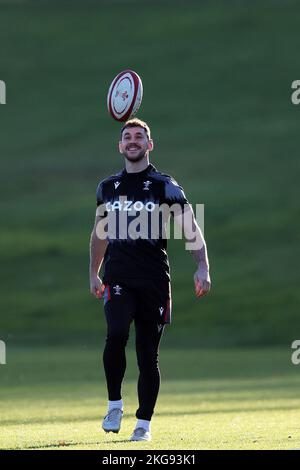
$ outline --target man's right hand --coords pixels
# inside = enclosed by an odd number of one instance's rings
[[[90,291],[96,298],[101,299],[103,295],[105,288],[105,286],[101,280],[98,275],[94,275],[90,277]]]

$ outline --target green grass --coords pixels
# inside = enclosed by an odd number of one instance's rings
[[[205,203],[205,233],[209,251],[213,287],[210,296],[200,301],[195,300],[193,289],[194,263],[180,242],[170,242],[169,249],[173,282],[174,346],[187,336],[195,347],[216,343],[224,346],[290,344],[300,327],[299,306],[299,270],[295,259],[299,258],[298,175],[299,109],[290,102],[291,82],[299,77],[299,2],[292,0],[281,2],[274,0],[244,2],[236,1],[170,2],[130,1],[130,22],[127,4],[121,1],[75,2],[49,1],[0,2],[0,42],[6,45],[0,49],[0,78],[7,83],[7,105],[0,107],[0,150],[1,162],[0,185],[0,294],[1,304],[0,339],[20,342],[75,341],[83,337],[96,342],[105,325],[99,318],[98,304],[90,297],[88,287],[88,243],[95,212],[95,191],[99,180],[119,170],[124,164],[116,149],[120,126],[109,117],[106,110],[106,94],[110,81],[117,72],[128,67],[135,69],[143,79],[144,97],[139,116],[151,124],[155,147],[150,159],[160,170],[172,174],[183,186],[191,203]]]
[[[12,348],[8,355],[7,365],[1,367],[0,411],[1,419],[0,449],[101,449],[107,450],[134,449],[291,449],[300,447],[300,431],[298,423],[300,419],[299,372],[296,366],[291,365],[289,349],[203,349],[177,350],[161,348],[161,365],[162,383],[156,410],[152,423],[153,440],[149,443],[129,443],[128,439],[135,424],[135,411],[137,406],[136,387],[137,370],[133,351],[129,349],[127,370],[123,390],[125,413],[121,431],[118,435],[104,434],[101,428],[102,418],[106,410],[106,392],[101,361],[101,346],[97,350],[78,343],[77,347],[28,349]]]
[[[205,235],[208,245],[213,285],[210,295],[199,301],[193,295],[194,262],[179,241],[169,243],[173,299],[173,324],[165,335],[161,357],[163,381],[153,425],[153,441],[140,447],[154,449],[287,449],[300,447],[299,372],[290,362],[290,346],[300,330],[299,301],[299,178],[299,107],[290,105],[291,82],[299,77],[299,4],[296,0],[228,1],[133,0],[129,2],[104,0],[66,1],[0,1],[0,45],[0,78],[7,84],[7,105],[0,107],[0,312],[0,339],[8,343],[8,364],[0,367],[0,448],[120,449],[137,447],[127,442],[135,422],[136,396],[136,366],[131,352],[124,390],[126,413],[119,436],[104,435],[99,428],[105,409],[106,393],[101,365],[101,342],[106,328],[101,304],[90,296],[88,285],[88,245],[95,212],[95,191],[99,180],[119,170],[124,164],[116,149],[120,126],[107,116],[106,95],[111,80],[121,69],[132,68],[142,76],[145,96],[138,116],[150,123],[155,144],[150,160],[162,171],[173,175],[182,185],[191,203],[205,203]]]

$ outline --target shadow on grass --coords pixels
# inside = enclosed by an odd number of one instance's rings
[[[246,413],[276,411],[290,411],[299,409],[299,404],[289,406],[285,405],[278,407],[274,406],[266,407],[267,406],[243,408],[239,407],[225,408],[220,408],[213,410],[203,410],[159,412],[155,414],[156,417],[191,416],[199,415],[231,413]],[[63,417],[57,418],[58,417],[52,419],[42,418],[31,418],[27,421],[25,421],[14,419],[1,420],[1,425],[12,426],[20,425],[25,426],[31,426],[35,424],[47,424],[80,423],[93,421],[97,421],[101,422],[102,417],[76,418]],[[129,414],[123,419],[135,419],[135,414]]]
[[[82,445],[80,446],[87,445],[101,445],[101,442],[90,442],[84,441],[86,442],[71,442],[57,443],[47,444],[43,444],[36,446],[24,446],[23,449],[30,450],[49,449],[53,448],[57,449],[60,448],[60,449],[73,446]]]
[[[75,446],[79,445],[82,446],[97,445],[101,446],[103,444],[112,444],[110,445],[125,443],[129,443],[131,442],[129,438],[127,439],[122,439],[97,442],[99,441],[92,441],[86,442],[88,441],[80,442],[71,442],[61,443],[43,444],[35,446],[24,446],[23,449],[28,450],[32,450],[53,449],[61,449]],[[15,448],[10,448],[12,449],[6,449],[9,450],[15,450]]]

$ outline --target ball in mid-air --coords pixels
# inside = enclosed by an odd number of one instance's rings
[[[137,73],[131,70],[126,70],[119,73],[114,79],[111,84],[108,92],[107,101],[108,111],[115,120],[123,122],[136,114],[141,104],[143,93],[143,88],[141,79]]]

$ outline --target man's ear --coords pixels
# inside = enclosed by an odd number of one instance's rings
[[[118,145],[119,149],[119,151],[122,155],[123,154],[121,146],[121,142],[120,140]]]
[[[149,139],[148,144],[148,150],[151,151],[152,151],[154,147],[154,143],[152,139]]]

